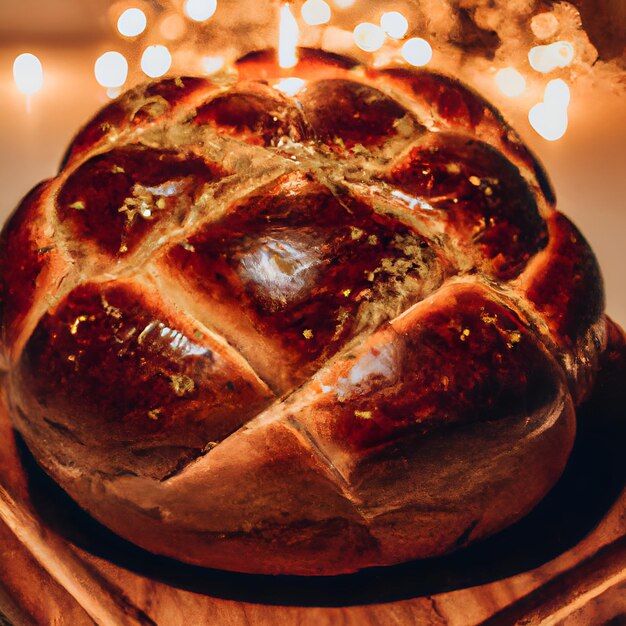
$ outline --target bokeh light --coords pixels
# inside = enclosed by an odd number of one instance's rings
[[[432,48],[428,42],[421,38],[412,38],[407,40],[402,47],[402,57],[411,65],[419,67],[423,66],[429,63],[432,58],[433,53]]]
[[[122,92],[122,90],[119,86],[114,88],[107,88],[106,90],[106,94],[110,99],[114,99],[118,97]]]
[[[567,109],[550,103],[540,102],[532,107],[529,112],[528,117],[530,124],[537,133],[545,139],[549,141],[555,141],[561,138],[566,132],[568,125],[568,120]]]
[[[574,49],[571,43],[564,41],[559,41],[548,45],[542,46],[536,46],[531,49],[528,54],[528,59],[531,66],[534,70],[543,73],[547,73],[559,68],[563,68],[570,64],[574,56]]]
[[[125,57],[121,53],[114,51],[108,51],[101,55],[96,61],[94,67],[94,72],[97,82],[104,87],[109,88],[119,88],[125,83],[128,73],[128,63]]]
[[[140,8],[128,8],[119,17],[117,23],[117,28],[120,34],[126,37],[135,37],[143,33],[147,25],[147,19],[145,14]]]
[[[159,26],[159,30],[162,36],[168,40],[173,41],[181,38],[185,34],[187,27],[186,21],[177,13],[173,13],[164,17]]]
[[[329,22],[331,18],[331,7],[323,0],[306,0],[306,2],[302,5],[301,12],[302,17],[305,23],[309,25],[321,25]]]
[[[368,52],[372,52],[378,50],[383,46],[385,39],[385,35],[382,29],[373,23],[365,22],[357,25],[353,32],[355,44],[362,50]]]
[[[404,15],[397,11],[387,12],[382,14],[380,22],[382,30],[390,37],[396,39],[401,39],[406,35],[409,26],[408,21]]]
[[[520,95],[526,90],[526,81],[524,77],[520,72],[513,68],[509,67],[498,70],[495,76],[496,83],[501,92],[510,97],[515,97]]]
[[[198,22],[206,21],[213,16],[217,8],[217,0],[186,0],[184,6],[184,13],[191,19]]]
[[[162,76],[170,69],[172,62],[172,57],[170,52],[166,46],[160,45],[153,45],[146,48],[143,53],[141,59],[141,69],[146,75],[152,78],[156,78]]]
[[[545,88],[544,95],[544,102],[562,108],[568,108],[570,101],[570,89],[563,79],[555,79],[550,81],[549,81]]]
[[[18,89],[23,93],[27,95],[31,95],[39,91],[43,85],[43,68],[39,58],[30,53],[24,53],[16,57],[13,66],[13,72],[14,80]]]
[[[294,77],[290,77],[282,79],[277,83],[273,85],[274,88],[286,94],[287,95],[292,96],[299,92],[303,88],[306,83],[306,81],[300,78]]]
[[[279,37],[278,60],[280,68],[287,68],[294,67],[297,63],[297,48],[299,36],[299,31],[297,23],[288,4],[284,4],[280,10]]]
[[[546,39],[554,35],[558,29],[559,25],[557,18],[552,12],[542,12],[532,17],[531,22],[531,30],[536,37],[540,39]]]
[[[201,63],[203,69],[205,73],[209,75],[214,74],[219,71],[224,67],[225,61],[224,57],[214,56],[206,56],[202,58]]]

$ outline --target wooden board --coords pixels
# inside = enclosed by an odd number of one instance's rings
[[[256,625],[343,626],[514,624],[587,624],[626,624],[626,348],[623,342],[615,346],[606,360],[595,394],[580,411],[577,443],[563,478],[544,501],[523,521],[493,537],[450,556],[385,568],[378,568],[347,576],[313,578],[252,576],[192,567],[149,554],[115,536],[86,515],[40,470],[11,426],[4,409],[0,413],[0,624],[72,624],[187,626],[201,624],[232,626]]]

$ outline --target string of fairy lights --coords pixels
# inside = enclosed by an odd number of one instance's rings
[[[175,11],[160,17],[158,25],[151,24],[150,17],[140,6],[128,6],[119,12],[115,21],[116,34],[127,42],[141,44],[142,35],[152,28],[157,28],[164,42],[145,46],[137,56],[142,73],[153,80],[165,75],[171,70],[176,49],[171,50],[167,43],[181,38],[190,26],[201,24],[213,19],[218,8],[218,0],[184,0]],[[377,53],[385,49],[384,59],[419,67],[427,66],[433,58],[433,47],[424,37],[412,36],[407,38],[410,28],[409,19],[398,10],[380,12],[377,22],[363,21],[355,25],[351,33],[351,45],[366,53],[371,53],[375,65]],[[292,67],[297,63],[296,50],[299,39],[299,24],[331,30],[334,10],[346,11],[359,0],[305,0],[294,13],[296,3],[282,5],[279,16],[280,24],[279,60],[281,67]],[[563,78],[554,78],[545,85],[542,101],[536,103],[528,110],[528,119],[533,129],[544,138],[551,141],[561,138],[567,130],[570,89]],[[127,81],[129,73],[129,62],[125,55],[115,50],[107,50],[94,61],[94,75],[97,82],[106,89],[109,97],[117,97]],[[575,57],[575,49],[569,41],[555,41],[542,45],[533,46],[528,53],[528,62],[533,71],[545,75],[569,65]],[[32,95],[42,89],[44,84],[44,68],[39,58],[31,53],[22,53],[15,59],[13,69],[15,84],[22,93]],[[510,98],[517,98],[527,91],[527,79],[516,67],[508,66],[499,69],[494,75],[495,84],[502,94]],[[554,15],[547,12],[533,16],[529,26],[538,39],[547,39],[556,28]],[[223,56],[204,56],[199,54],[199,71],[209,75],[222,71],[227,61]]]

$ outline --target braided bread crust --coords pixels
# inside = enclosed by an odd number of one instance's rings
[[[3,231],[0,274],[2,335],[11,418],[39,462],[79,504],[114,531],[149,550],[195,564],[254,573],[333,574],[445,553],[495,532],[523,516],[548,492],[565,467],[575,433],[575,408],[592,387],[606,332],[602,283],[594,254],[571,222],[555,209],[555,197],[542,168],[492,105],[454,79],[425,70],[367,69],[343,57],[302,49],[295,92],[269,50],[240,60],[236,78],[218,83],[199,78],[168,79],[134,88],[106,107],[77,134],[56,177],[39,185],[26,197]]]

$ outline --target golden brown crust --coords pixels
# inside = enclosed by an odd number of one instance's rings
[[[563,384],[557,394],[529,420],[526,416],[490,423],[437,430],[425,436],[414,437],[376,453],[362,455],[352,466],[348,479],[338,473],[338,460],[329,458],[283,405],[267,412],[172,477],[162,481],[136,476],[109,477],[81,472],[60,464],[33,439],[26,441],[50,473],[100,521],[142,547],[195,564],[252,573],[335,574],[449,552],[469,542],[492,533],[527,513],[557,479],[567,458],[574,433],[574,412]]]
[[[240,82],[222,87],[203,79],[170,79],[134,89],[104,109],[74,140],[59,176],[27,198],[4,230],[0,274],[3,344],[10,370],[8,388],[13,421],[40,463],[88,511],[118,533],[152,551],[197,564],[255,573],[333,574],[447,552],[503,528],[529,511],[558,479],[570,451],[575,432],[574,406],[590,389],[605,340],[602,287],[593,252],[567,219],[554,211],[553,193],[539,165],[495,109],[455,80],[426,71],[364,70],[348,59],[305,51],[295,72],[307,81],[294,97],[281,93],[281,71],[271,53],[253,54],[239,62]]]

